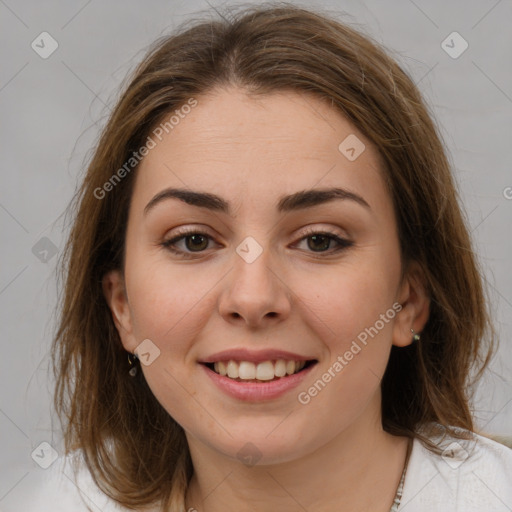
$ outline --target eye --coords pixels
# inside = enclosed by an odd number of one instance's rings
[[[209,241],[214,239],[212,237],[205,233],[192,230],[183,230],[174,237],[161,243],[162,246],[175,254],[189,259],[193,253],[200,253],[205,251],[208,247]],[[176,248],[177,244],[184,242],[184,248]]]
[[[214,240],[211,236],[206,233],[193,230],[183,230],[171,239],[162,241],[161,246],[173,253],[183,258],[193,258],[194,253],[204,253],[209,247],[209,242]],[[297,246],[304,242],[308,243],[306,251],[316,253],[323,255],[324,253],[331,254],[339,252],[353,245],[353,242],[346,239],[333,232],[310,230],[298,241]],[[333,249],[331,246],[334,243],[336,245]],[[181,247],[177,246],[182,243]]]
[[[325,253],[332,254],[343,250],[353,245],[354,243],[338,235],[338,234],[331,232],[310,230],[305,236],[301,238],[299,242],[306,242],[308,249],[315,253]],[[330,247],[333,242],[338,245],[334,249]]]

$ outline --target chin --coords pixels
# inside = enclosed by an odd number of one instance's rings
[[[237,425],[237,432],[230,431],[231,436],[223,431],[220,438],[212,439],[210,433],[206,432],[195,436],[199,440],[208,445],[216,451],[224,456],[240,462],[248,467],[255,466],[273,465],[293,461],[314,451],[321,446],[323,437],[320,432],[316,444],[313,439],[309,442],[304,439],[304,432],[311,432],[311,430],[299,429],[291,431],[289,425],[285,428],[280,429],[275,427],[280,423],[274,419],[264,424],[247,426],[244,430],[243,425]]]

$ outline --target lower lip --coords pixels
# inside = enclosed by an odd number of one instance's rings
[[[213,382],[223,391],[234,398],[245,401],[258,402],[278,398],[299,385],[306,377],[316,364],[316,363],[295,374],[284,377],[271,381],[258,383],[250,382],[236,381],[225,376],[218,374],[203,364],[201,365]]]

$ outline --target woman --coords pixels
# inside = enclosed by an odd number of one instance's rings
[[[383,50],[351,28],[308,10],[286,6],[248,9],[230,21],[201,22],[159,42],[137,69],[105,128],[76,199],[76,215],[67,248],[61,323],[54,344],[57,384],[55,405],[63,422],[67,453],[78,452],[87,471],[108,499],[102,510],[118,504],[129,509],[173,511],[267,510],[356,511],[508,510],[512,503],[512,451],[475,433],[469,406],[470,372],[482,371],[491,354],[493,336],[479,272],[442,143],[415,84]],[[84,493],[94,502],[91,479]]]

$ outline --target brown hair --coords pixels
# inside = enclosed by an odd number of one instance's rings
[[[74,221],[63,257],[62,271],[65,282],[59,325],[53,347],[56,382],[55,406],[63,425],[67,452],[79,447],[93,479],[107,495],[130,509],[161,501],[163,509],[184,510],[184,496],[193,469],[184,431],[155,399],[140,370],[136,378],[129,377],[127,358],[102,291],[102,277],[111,269],[122,269],[127,218],[136,167],[99,200],[97,191],[145,144],[150,131],[175,109],[215,88],[230,85],[241,87],[250,95],[290,90],[309,94],[328,102],[358,128],[378,149],[396,213],[404,268],[413,260],[421,267],[431,302],[430,316],[419,342],[404,348],[393,347],[382,383],[382,427],[391,434],[419,438],[429,445],[428,435],[419,428],[430,423],[473,430],[469,403],[473,369],[479,378],[492,353],[494,334],[486,306],[481,278],[443,145],[415,84],[391,57],[368,37],[324,15],[286,4],[249,7],[227,19],[197,22],[157,42],[137,69],[106,124],[84,179],[73,200]]]

